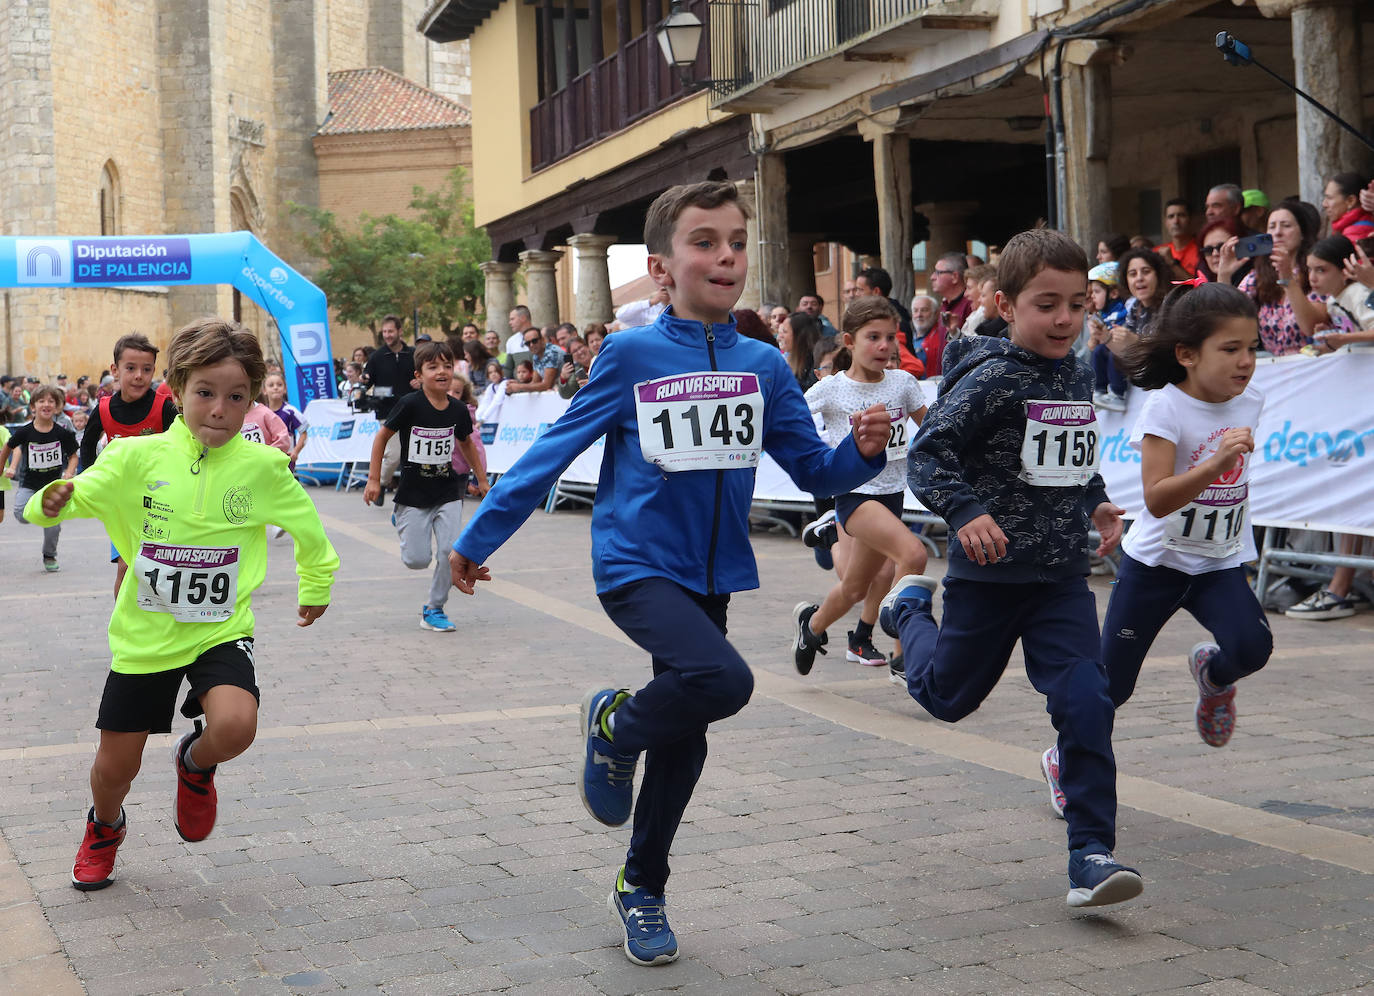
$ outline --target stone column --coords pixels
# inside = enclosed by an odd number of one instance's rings
[[[883,267],[891,276],[893,283],[891,298],[904,303],[909,302],[914,292],[914,278],[911,261],[913,217],[910,139],[904,132],[861,126],[860,133],[872,143],[872,150],[879,222],[879,249]]]
[[[1084,66],[1070,65],[1065,67],[1063,83],[1063,102],[1065,118],[1067,183],[1065,213],[1067,231],[1081,246],[1094,246],[1102,234],[1112,230],[1110,180],[1108,168],[1111,126],[1111,66],[1102,60]]]
[[[789,296],[771,303],[783,304],[789,311],[796,311],[801,295],[815,292],[815,268],[814,245],[818,240],[814,235],[793,233],[788,235],[788,284]]]
[[[499,333],[503,344],[510,335],[507,323],[508,315],[515,304],[513,280],[514,275],[518,269],[518,264],[489,261],[478,265],[484,276],[483,300],[486,314],[486,330],[493,330]]]
[[[575,234],[567,239],[567,244],[574,249],[577,269],[574,322],[580,331],[593,322],[608,323],[614,319],[607,254],[608,247],[618,242],[614,236],[591,234]]]
[[[1361,94],[1360,55],[1361,27],[1353,0],[1319,0],[1297,6],[1292,10],[1291,29],[1296,85],[1358,129],[1364,129]],[[1371,163],[1371,153],[1349,133],[1300,97],[1295,97],[1297,117],[1297,157],[1301,197],[1308,202],[1319,205],[1326,180],[1338,172],[1366,172]]]
[[[746,236],[748,268],[744,285],[737,307],[743,309],[756,309],[761,305],[760,286],[759,221],[756,203],[756,184],[754,179],[746,179],[735,182],[741,204],[747,209]]]
[[[916,205],[915,209],[928,219],[930,235],[927,241],[926,260],[927,269],[932,269],[941,254],[948,252],[966,252],[968,236],[968,220],[979,205],[977,201],[944,201],[939,203],[927,203]],[[902,303],[909,304],[910,294]]]
[[[758,232],[757,255],[750,259],[758,268],[758,292],[761,303],[787,303],[788,308],[794,305],[788,282],[789,219],[786,200],[787,181],[784,155],[777,153],[766,153],[758,156],[754,180]]]
[[[528,250],[518,255],[526,270],[526,294],[532,322],[539,327],[560,322],[555,267],[564,254],[559,250]]]

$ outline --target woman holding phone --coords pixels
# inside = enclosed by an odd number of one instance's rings
[[[1227,282],[1248,256],[1254,256],[1254,270],[1240,281],[1239,289],[1255,300],[1258,306],[1260,337],[1263,348],[1275,356],[1291,355],[1311,343],[1316,326],[1329,320],[1321,295],[1312,293],[1307,277],[1306,257],[1316,239],[1321,217],[1314,206],[1294,198],[1282,200],[1270,211],[1266,233],[1272,241],[1272,247],[1256,236],[1234,237],[1223,244],[1217,269],[1219,278]]]

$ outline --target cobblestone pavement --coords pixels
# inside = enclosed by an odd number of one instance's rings
[[[153,737],[127,808],[131,828],[112,888],[83,895],[68,884],[86,807],[94,715],[108,662],[104,634],[112,575],[100,526],[85,521],[64,527],[60,574],[43,574],[36,528],[0,524],[4,630],[0,656],[0,992],[117,994],[330,992],[623,994],[662,991],[698,993],[1331,993],[1374,987],[1374,751],[1370,616],[1323,624],[1273,618],[1278,650],[1269,668],[1242,684],[1236,738],[1224,751],[1204,747],[1191,726],[1194,694],[1183,656],[1202,631],[1188,618],[1169,625],[1116,724],[1122,801],[1118,855],[1141,868],[1147,892],[1136,902],[1090,914],[1067,909],[1063,825],[1050,812],[1037,758],[1052,734],[1042,705],[1015,662],[984,707],[957,727],[934,722],[881,672],[845,663],[837,648],[803,681],[789,665],[790,607],[802,596],[818,600],[831,580],[797,541],[763,533],[755,538],[764,588],[734,598],[731,635],[759,678],[752,704],[712,732],[712,756],[678,839],[668,900],[684,956],[670,967],[639,969],[625,959],[604,901],[629,836],[588,819],[575,793],[576,703],[590,684],[642,685],[648,663],[603,617],[591,586],[586,512],[538,513],[491,563],[496,580],[476,597],[449,603],[460,635],[426,633],[417,626],[428,575],[403,569],[387,513],[326,489],[316,499],[344,563],[331,609],[313,629],[297,629],[289,539],[273,543],[268,583],[256,599],[262,731],[250,752],[220,770],[220,825],[206,842],[184,844],[171,826],[170,736]],[[1094,578],[1102,610],[1109,589]]]

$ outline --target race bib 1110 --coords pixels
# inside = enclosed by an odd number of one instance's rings
[[[1205,489],[1198,497],[1166,518],[1164,546],[1172,550],[1220,559],[1239,553],[1244,547],[1249,485],[1218,486],[1214,484]]]
[[[686,373],[639,383],[634,386],[637,419],[642,456],[665,472],[756,467],[762,450],[763,399],[755,373],[710,371]]]
[[[1096,472],[1099,464],[1098,430],[1094,409],[1091,403],[1052,401],[1027,401],[1026,406],[1026,423],[1021,451],[1020,479],[1032,485],[1058,487],[1083,485],[1088,483]]]

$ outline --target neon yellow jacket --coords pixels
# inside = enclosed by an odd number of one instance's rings
[[[294,536],[300,605],[327,605],[339,559],[324,531],[313,503],[290,472],[283,452],[236,436],[220,447],[208,450],[192,434],[180,416],[164,434],[113,439],[97,463],[72,480],[73,495],[56,520],[42,515],[43,489],[31,498],[24,512],[32,523],[48,525],[71,518],[90,517],[101,520],[128,567],[108,628],[113,671],[127,673],[152,673],[185,666],[211,646],[254,635],[251,595],[263,582],[266,568],[266,524],[280,525]]]
[[[2,424],[0,424],[0,449],[3,449],[8,442],[11,434],[7,428]],[[11,480],[0,473],[0,491],[6,491],[11,489],[12,485]],[[4,467],[0,467],[1,472]]]

